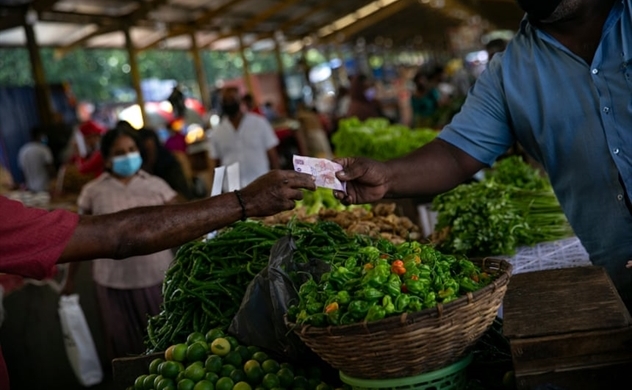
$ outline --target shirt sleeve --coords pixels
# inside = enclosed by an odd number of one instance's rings
[[[47,164],[52,164],[53,162],[53,156],[51,150],[48,148],[47,147],[44,151],[44,155],[45,161]]]
[[[263,119],[262,118],[261,123],[263,142],[267,150],[276,147],[279,143],[278,138],[272,127],[267,120]]]
[[[479,77],[470,91],[461,110],[441,132],[438,137],[464,151],[474,158],[490,166],[494,163],[497,157],[505,153],[515,141],[515,137],[509,126],[509,120],[506,108],[504,94],[502,87],[502,76],[500,62],[492,62],[490,67]]]
[[[210,136],[207,142],[208,148],[208,152],[209,158],[214,159],[221,159],[221,157],[219,153],[219,149],[214,140],[215,135],[216,137],[216,132],[214,131],[212,132],[211,132]]]
[[[80,211],[90,214],[93,212],[92,207],[92,203],[90,194],[91,192],[90,190],[92,186],[90,184],[92,183],[88,183],[82,188],[77,200],[77,205]]]
[[[152,176],[153,185],[162,198],[165,203],[170,201],[176,197],[177,193],[174,189],[173,190],[166,181],[161,178],[156,176]]]
[[[0,222],[0,272],[38,279],[43,279],[53,275],[57,261],[68,243],[77,226],[79,218],[77,214],[64,210],[49,211],[35,208],[25,207],[22,203],[0,196],[0,213],[3,217]]]

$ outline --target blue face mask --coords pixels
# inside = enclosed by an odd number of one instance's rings
[[[139,152],[133,152],[125,155],[119,156],[112,158],[112,171],[117,175],[123,177],[129,177],[133,175],[138,172],[142,164],[142,159]]]

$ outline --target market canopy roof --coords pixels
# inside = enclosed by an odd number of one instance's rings
[[[233,50],[240,48],[240,37],[244,45],[256,50],[272,48],[278,39],[286,50],[298,49],[302,44],[355,42],[360,37],[366,42],[397,46],[424,43],[430,48],[444,45],[447,29],[480,22],[488,29],[516,29],[523,14],[513,0],[215,0],[0,0],[0,47],[26,47],[26,37],[22,24],[33,24],[39,46],[57,47],[62,53],[79,47],[100,48],[122,48],[126,43],[124,31],[128,28],[135,47],[141,50],[153,48],[172,49],[190,49],[194,37],[197,47],[218,50]]]

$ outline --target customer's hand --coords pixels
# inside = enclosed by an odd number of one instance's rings
[[[381,199],[387,194],[388,190],[389,174],[387,166],[383,163],[366,158],[344,158],[335,160],[335,161],[343,166],[344,170],[337,172],[338,179],[346,183],[346,194],[339,191],[334,192],[336,197],[344,204],[360,204],[373,202]]]
[[[249,217],[263,217],[273,215],[283,211],[293,209],[297,200],[301,200],[303,196],[301,189],[315,190],[316,188],[314,179],[311,175],[287,170],[274,170],[260,177],[245,188],[241,190],[242,197],[246,208],[246,215]]]

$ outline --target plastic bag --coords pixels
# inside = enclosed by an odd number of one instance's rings
[[[89,328],[82,309],[79,303],[79,296],[76,294],[65,296],[61,295],[58,309],[65,346],[67,355],[73,370],[79,382],[84,386],[91,386],[101,383],[103,379],[103,373],[99,357]]]
[[[292,272],[298,275],[303,275],[307,278],[308,274],[318,279],[321,274],[330,270],[330,266],[324,262],[313,258],[306,264],[297,264],[291,260],[296,249],[295,242],[288,236],[280,239],[272,248],[268,265],[252,280],[247,289],[239,309],[229,327],[228,332],[244,344],[257,346],[278,355],[295,361],[299,360],[304,361],[314,357],[313,353],[286,325],[284,316],[289,306],[298,301],[298,291],[287,272]]]

